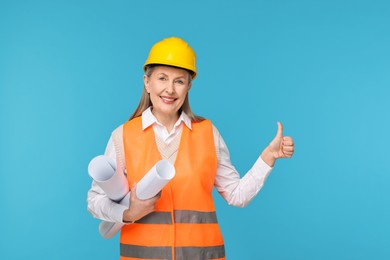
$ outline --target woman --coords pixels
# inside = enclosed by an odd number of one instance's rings
[[[129,209],[108,199],[102,190],[94,182],[88,194],[88,209],[95,217],[106,221],[128,223],[122,229],[120,239],[120,254],[122,259],[225,259],[224,243],[217,221],[212,195],[212,190],[214,186],[226,201],[232,206],[245,207],[261,189],[276,160],[280,158],[291,158],[294,152],[294,144],[291,137],[282,137],[282,125],[278,122],[277,134],[245,176],[241,178],[231,163],[228,150],[218,131],[211,122],[193,114],[189,105],[188,93],[197,74],[195,54],[191,47],[180,38],[172,37],[157,43],[152,47],[144,67],[144,88],[140,103],[128,122],[119,127],[113,133],[106,148],[106,154],[116,160],[126,169],[128,182],[132,189]],[[135,196],[136,184],[153,165],[163,157],[175,165],[176,175],[157,197],[147,200],[140,200]]]

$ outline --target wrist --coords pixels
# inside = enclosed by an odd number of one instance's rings
[[[274,166],[276,159],[273,154],[270,150],[268,146],[263,150],[263,151],[261,155],[262,160],[271,167],[275,167]]]
[[[129,209],[127,209],[123,212],[123,216],[122,219],[123,223],[130,224],[134,223],[135,222],[134,218],[131,213]]]

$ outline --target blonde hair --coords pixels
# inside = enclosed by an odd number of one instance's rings
[[[138,106],[129,119],[129,121],[137,117],[141,116],[144,111],[149,107],[152,106],[152,102],[151,102],[149,94],[146,90],[144,86],[140,101],[138,105]],[[179,110],[179,113],[184,112],[188,115],[192,122],[199,122],[205,120],[203,117],[195,115],[192,111],[190,107],[189,98],[187,93],[185,100],[182,106]],[[152,74],[154,70],[154,69],[157,64],[152,64],[154,65],[150,65],[146,66],[145,75],[149,78]],[[189,74],[189,80],[188,84],[192,83],[191,82],[192,77],[191,72],[187,70]]]

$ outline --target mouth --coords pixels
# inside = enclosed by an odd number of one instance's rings
[[[175,102],[177,99],[177,98],[162,96],[160,96],[161,100],[165,103],[167,104],[171,104]]]

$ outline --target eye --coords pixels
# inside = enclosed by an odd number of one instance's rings
[[[184,83],[184,81],[180,79],[179,79],[175,81],[177,84],[183,85]]]
[[[160,76],[162,77],[157,78],[161,81],[166,81],[167,80],[166,77]]]

